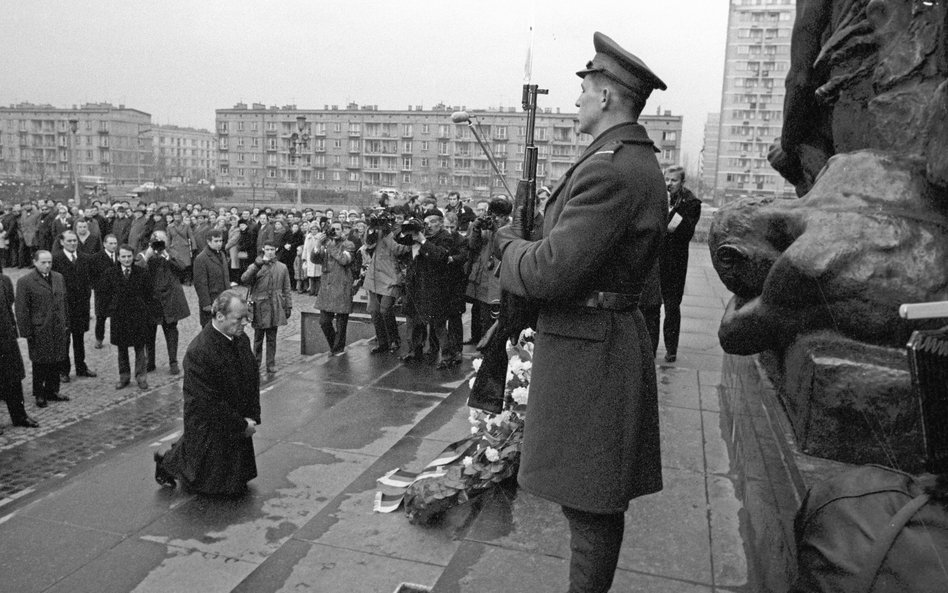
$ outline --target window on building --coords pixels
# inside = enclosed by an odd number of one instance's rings
[[[220,174],[223,176],[227,176],[229,173],[229,169],[228,165],[225,164],[220,166]]]
[[[333,181],[341,181],[341,172],[339,171],[333,171],[332,176]]]
[[[267,177],[270,178],[276,178],[276,170],[271,168],[272,169],[268,169],[267,173]]]
[[[359,181],[360,177],[360,173],[356,171],[350,171],[348,174],[348,180],[351,182],[355,182]]]
[[[348,166],[351,167],[359,167],[360,165],[360,157],[357,155],[350,155],[348,161]]]
[[[361,134],[361,124],[358,122],[349,122],[348,126],[349,134],[352,135],[357,135]]]
[[[412,151],[412,142],[410,141],[403,141],[402,146],[402,152],[407,153],[413,152]]]
[[[244,122],[242,121],[238,121],[237,124],[237,130],[239,131],[243,131],[244,129]]]
[[[325,171],[323,170],[315,170],[314,175],[315,179],[320,181],[325,180]]]
[[[441,141],[443,142],[439,142],[439,154],[442,155],[448,155],[449,153],[449,143],[447,142]]]

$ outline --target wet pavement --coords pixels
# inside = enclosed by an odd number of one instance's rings
[[[279,372],[262,387],[262,424],[254,438],[259,472],[247,495],[235,500],[208,498],[155,486],[151,451],[176,439],[181,428],[180,379],[162,373],[162,348],[151,392],[115,394],[112,377],[72,382],[76,397],[36,413],[44,428],[33,432],[5,427],[0,454],[0,592],[268,592],[273,591],[390,592],[407,583],[438,592],[531,592],[565,590],[569,530],[557,506],[514,489],[501,489],[449,512],[441,526],[427,528],[410,525],[402,513],[373,514],[376,479],[395,466],[416,472],[453,441],[467,434],[467,381],[472,372],[470,351],[461,367],[440,371],[425,365],[403,366],[394,355],[371,356],[371,325],[351,324],[349,348],[344,356],[299,355],[299,317],[293,317],[295,328],[280,329]],[[714,275],[705,246],[692,246],[678,362],[658,365],[665,490],[634,501],[627,514],[626,535],[613,591],[758,591],[762,580],[754,534],[746,522],[747,481],[738,461],[749,455],[731,440],[733,402],[761,387],[753,382],[754,364],[722,354],[716,340],[717,324],[729,295]],[[91,350],[104,358],[91,364],[99,371],[115,368],[104,352]],[[757,415],[755,410],[733,410],[736,415]]]

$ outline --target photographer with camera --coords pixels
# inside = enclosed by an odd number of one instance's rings
[[[395,302],[399,294],[401,282],[397,258],[409,252],[409,247],[395,242],[394,234],[397,230],[395,215],[386,209],[372,211],[368,219],[368,226],[364,237],[365,251],[369,258],[363,286],[368,294],[367,310],[371,316],[376,334],[377,344],[371,351],[372,355],[390,351],[395,353],[401,348],[394,308]]]
[[[315,237],[317,245],[314,254],[316,260],[322,267],[322,277],[315,305],[321,315],[320,326],[328,342],[332,356],[345,352],[348,317],[352,310],[353,264],[355,249],[354,244],[346,239],[342,231],[342,223],[332,222],[325,232],[318,232]]]
[[[254,330],[254,350],[258,371],[263,359],[264,338],[266,338],[267,361],[265,370],[270,374],[275,373],[276,338],[278,327],[285,325],[292,312],[291,285],[289,273],[285,265],[277,259],[278,244],[272,240],[267,240],[255,260],[241,276],[242,283],[249,286],[249,300],[252,304],[252,326]]]
[[[491,325],[499,312],[500,302],[500,284],[495,272],[498,262],[493,253],[492,241],[495,230],[509,223],[512,207],[511,202],[503,197],[495,197],[488,201],[478,201],[475,212],[478,216],[471,224],[468,239],[468,248],[472,262],[469,274],[466,295],[472,303],[471,324],[471,338],[466,344],[477,344]]]
[[[406,288],[405,311],[407,319],[409,339],[409,353],[401,358],[405,362],[418,362],[422,360],[426,333],[429,344],[429,354],[431,364],[438,358],[445,333],[445,327],[450,308],[450,285],[451,279],[450,258],[459,256],[459,248],[450,234],[443,229],[443,215],[438,209],[428,212],[423,222],[414,218],[404,222],[395,241],[404,244],[410,244],[411,256],[406,273]],[[454,352],[453,344],[445,344],[445,353]]]
[[[177,322],[190,316],[190,310],[180,281],[185,270],[180,262],[171,256],[167,249],[167,234],[160,230],[152,232],[148,247],[139,256],[138,265],[145,268],[149,274],[148,281],[152,288],[152,317],[147,344],[148,354],[147,372],[156,370],[156,349],[157,327],[161,326],[166,342],[170,374],[177,375],[180,371],[177,360],[179,334]]]

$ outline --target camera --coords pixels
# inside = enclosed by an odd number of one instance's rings
[[[414,242],[413,236],[415,233],[424,232],[425,228],[424,222],[416,218],[411,218],[411,219],[404,221],[399,232],[393,239],[398,243],[404,245],[412,245]]]
[[[386,210],[378,210],[372,212],[369,216],[367,222],[368,228],[378,228],[391,226],[394,222],[394,216]]]
[[[482,216],[478,217],[474,220],[472,224],[475,229],[481,230],[492,231],[496,230],[496,227],[494,217],[489,214]]]
[[[336,239],[338,236],[337,229],[331,226],[326,229],[326,235],[327,239]]]
[[[161,252],[166,249],[166,245],[165,241],[159,240],[155,240],[150,243],[151,249],[155,252]]]

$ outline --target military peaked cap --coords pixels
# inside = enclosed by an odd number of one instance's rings
[[[586,68],[577,72],[578,76],[582,78],[591,73],[600,73],[628,89],[647,97],[653,89],[666,90],[667,86],[658,76],[654,74],[642,60],[625,50],[610,38],[600,32],[595,32],[594,37],[594,46],[596,53],[593,59],[587,63]]]

